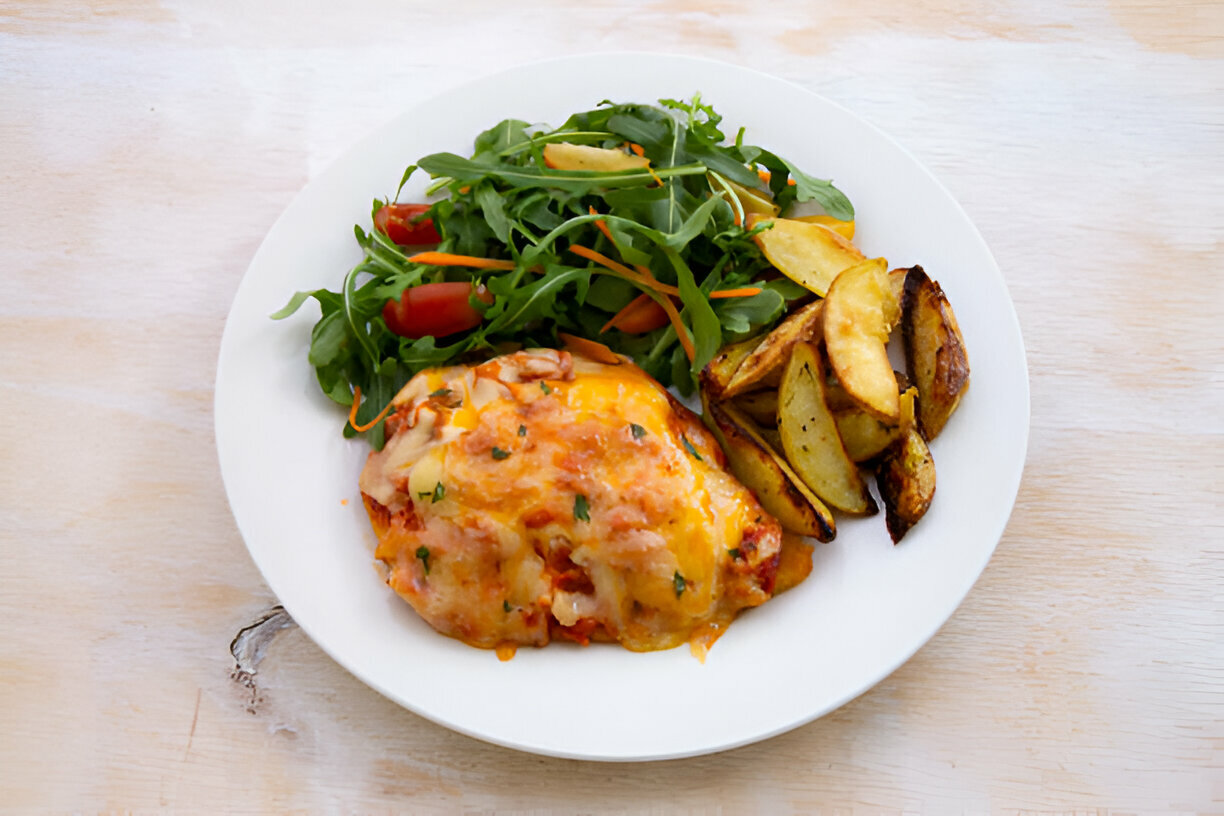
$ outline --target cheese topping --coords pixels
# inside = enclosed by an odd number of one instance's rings
[[[370,456],[359,483],[372,513],[390,517],[375,555],[389,566],[391,584],[435,629],[490,649],[505,642],[541,645],[556,635],[576,640],[612,639],[636,650],[667,648],[726,625],[739,609],[761,603],[772,594],[780,547],[780,529],[749,493],[724,470],[721,450],[697,419],[631,362],[611,366],[553,350],[531,350],[497,358],[474,368],[457,367],[420,373],[396,396],[386,447]]]

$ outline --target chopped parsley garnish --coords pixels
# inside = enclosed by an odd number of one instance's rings
[[[544,381],[540,381],[540,387],[542,391],[546,394],[552,394],[552,388]]]
[[[647,433],[646,429],[642,426],[632,422],[630,425],[631,432],[634,439],[640,439],[646,435]]]
[[[511,610],[511,606],[507,600],[503,600],[503,608],[504,612],[509,613]]]
[[[415,553],[416,557],[422,561],[425,574],[428,575],[430,571],[429,559],[430,557],[430,552],[428,548],[424,546],[419,546]]]
[[[518,437],[525,437],[527,433],[527,429],[525,425],[520,424],[518,428]]]
[[[573,514],[575,519],[587,522],[590,522],[589,511],[589,504],[586,496],[582,494],[577,494],[574,501]]]
[[[510,452],[502,449],[494,445],[491,452],[492,458],[496,460],[504,460],[510,456]]]
[[[433,490],[431,503],[435,503],[444,499],[446,491],[444,485],[440,482],[438,482]]]
[[[674,571],[673,582],[675,593],[677,598],[680,598],[687,587],[687,581],[678,571]]]
[[[688,453],[698,461],[703,461],[701,456],[685,435],[682,435],[682,442]]]
[[[450,389],[445,387],[437,389],[429,394],[430,397],[444,397],[449,395],[452,393]]]
[[[728,553],[733,560],[739,560],[741,557],[741,551],[737,548],[732,548],[728,550]]]

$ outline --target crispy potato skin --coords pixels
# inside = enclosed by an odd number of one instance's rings
[[[722,395],[726,399],[759,387],[764,384],[769,376],[782,369],[796,343],[813,339],[822,335],[822,318],[824,301],[817,300],[798,309],[761,340],[754,350],[747,355],[735,372]]]
[[[775,517],[786,531],[800,535],[814,537],[821,541],[832,541],[837,530],[832,515],[819,499],[809,491],[799,478],[754,431],[749,420],[737,411],[733,405],[714,402],[703,392],[704,419],[726,453],[732,473],[757,496],[765,510]]]
[[[702,388],[716,399],[724,399],[729,384],[745,359],[753,352],[763,339],[760,335],[725,346],[719,351],[701,373]]]
[[[926,440],[935,439],[959,404],[969,384],[970,372],[967,349],[951,306],[938,283],[929,278],[920,265],[908,269],[905,279],[903,302],[902,333],[908,370],[918,388],[918,424]]]
[[[899,542],[909,529],[920,520],[929,507],[935,492],[935,465],[929,448],[916,428],[911,428],[891,446],[882,458],[876,472],[878,488],[885,506],[886,524],[894,544]]]

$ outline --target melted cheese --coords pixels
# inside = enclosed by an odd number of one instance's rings
[[[721,631],[739,609],[761,603],[771,595],[780,544],[779,526],[722,467],[722,453],[700,422],[635,365],[598,363],[551,350],[534,350],[501,357],[477,367],[424,372],[407,385],[395,404],[407,407],[408,420],[368,462],[361,479],[362,493],[405,519],[396,532],[382,535],[378,555],[390,568],[390,582],[436,629],[489,649],[505,643],[543,644],[552,635],[614,639],[635,651],[672,647],[699,633]]]

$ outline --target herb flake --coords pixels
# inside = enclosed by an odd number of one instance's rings
[[[588,498],[582,494],[577,494],[574,501],[573,511],[574,519],[590,523]]]
[[[695,448],[687,437],[686,435],[682,435],[682,443],[688,453],[698,461],[703,461],[702,457]]]
[[[673,577],[673,584],[676,597],[679,599],[687,587],[687,580],[676,570]]]
[[[432,493],[432,499],[431,503],[436,503],[444,499],[446,493],[445,486],[439,481],[436,485]]]
[[[511,455],[509,451],[504,450],[494,445],[491,452],[491,455],[494,460],[503,460],[507,458]]]
[[[641,425],[634,423],[630,423],[631,432],[634,439],[640,439],[647,435],[646,429]]]
[[[422,561],[424,571],[425,575],[429,575],[430,571],[430,565],[429,561],[430,557],[430,550],[424,546],[419,546],[415,553],[416,557]]]

